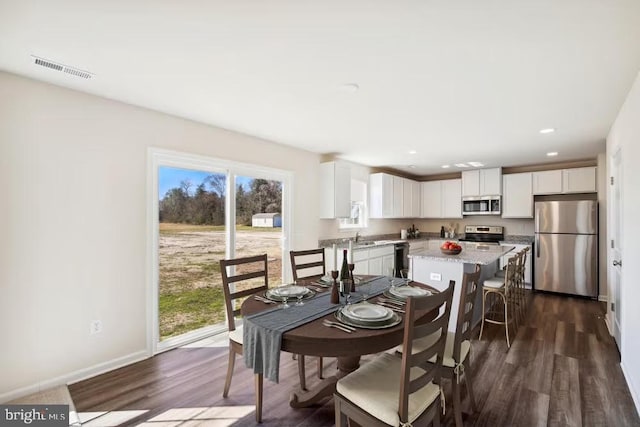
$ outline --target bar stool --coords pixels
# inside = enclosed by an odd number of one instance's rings
[[[482,338],[485,322],[495,324],[504,325],[507,345],[510,349],[509,328],[509,324],[514,323],[513,314],[513,307],[515,302],[513,297],[515,293],[513,289],[516,280],[517,270],[518,256],[514,256],[508,260],[505,270],[505,278],[495,277],[484,281],[483,287],[482,316],[481,329],[479,339]],[[494,308],[498,300],[501,300],[504,308],[503,320],[497,320],[493,318],[488,317],[503,315]],[[489,312],[486,312],[487,297],[493,297]]]

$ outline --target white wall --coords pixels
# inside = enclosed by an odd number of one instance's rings
[[[637,243],[640,239],[640,222],[638,218],[640,214],[640,170],[637,165],[637,161],[640,157],[640,74],[639,74],[607,138],[607,154],[614,153],[619,146],[622,150],[622,164],[623,174],[621,186],[623,192],[622,209],[622,223],[624,239],[622,243],[623,256],[621,294],[621,306],[622,336],[621,354],[623,370],[635,401],[637,407],[640,411],[640,362],[638,358],[640,354],[640,312],[637,308],[637,303],[640,299],[640,286],[638,286],[638,268],[637,264],[640,259],[640,247]]]
[[[2,188],[0,207],[0,334],[2,341],[0,356],[0,401],[53,383],[66,381],[145,356],[146,341],[147,240],[146,171],[148,147],[157,147],[294,171],[293,224],[292,248],[315,247],[318,237],[317,213],[319,162],[318,155],[159,113],[37,82],[0,72],[0,181]],[[89,337],[91,319],[102,319],[103,333]]]

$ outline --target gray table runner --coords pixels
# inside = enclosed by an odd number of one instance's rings
[[[301,325],[317,319],[338,310],[343,304],[330,304],[330,290],[304,302],[304,306],[295,306],[295,299],[291,299],[291,308],[283,309],[279,306],[245,317],[243,321],[243,352],[245,364],[257,374],[261,373],[269,380],[278,383],[282,334]],[[352,294],[352,301],[357,302],[362,300],[361,286],[370,287],[368,294],[372,297],[377,295],[389,288],[389,280],[384,277],[378,277],[357,285],[357,291]]]

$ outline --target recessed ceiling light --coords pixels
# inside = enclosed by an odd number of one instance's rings
[[[359,85],[355,83],[348,83],[340,86],[340,88],[343,92],[350,93],[354,93],[358,91],[359,89]]]
[[[558,152],[547,152],[546,155],[550,157],[553,157],[558,155]]]
[[[465,168],[470,166],[465,163],[459,163],[455,164],[456,167]]]
[[[480,162],[468,162],[469,165],[473,167],[480,167],[484,166],[484,164]]]
[[[443,165],[440,167],[447,169],[445,168],[450,168],[450,165],[446,164],[448,165]]]
[[[544,134],[549,134],[555,132],[555,128],[545,128],[540,130],[539,133]]]
[[[415,154],[418,152],[415,150],[411,150],[407,153],[411,154]]]

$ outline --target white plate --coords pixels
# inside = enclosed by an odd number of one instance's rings
[[[270,290],[273,295],[281,297],[296,297],[300,295],[304,295],[310,291],[303,286],[291,285],[289,286],[285,286],[274,288]]]
[[[389,291],[392,295],[405,299],[409,297],[431,295],[430,291],[420,288],[408,286],[401,286],[403,287],[390,288]]]
[[[360,303],[346,306],[342,309],[342,313],[346,316],[355,319],[365,321],[376,321],[390,319],[393,315],[393,311],[388,308],[373,304],[365,303]]]
[[[324,283],[331,283],[333,282],[333,278],[329,275],[324,275],[326,276],[322,276],[319,280]]]

